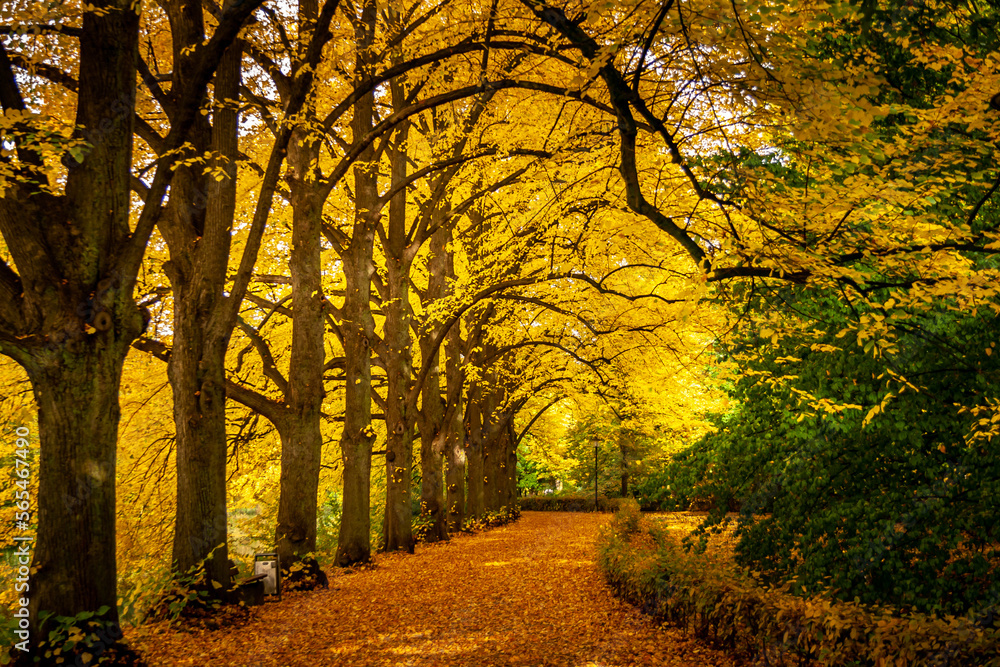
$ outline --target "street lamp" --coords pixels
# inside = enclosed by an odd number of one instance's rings
[[[594,470],[595,477],[594,484],[595,512],[598,512],[598,449],[600,442],[598,438],[595,435],[591,440],[594,447],[594,457],[595,461]]]

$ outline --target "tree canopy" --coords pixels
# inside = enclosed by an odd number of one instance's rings
[[[637,495],[650,507],[713,506],[711,525],[739,508],[738,559],[768,577],[871,602],[955,614],[996,603],[996,528],[991,505],[1000,477],[994,440],[1000,431],[995,334],[998,314],[1000,75],[996,7],[958,0],[786,2],[755,0],[406,1],[126,0],[17,2],[0,7],[0,420],[5,442],[29,429],[30,534],[34,535],[30,604],[32,649],[39,652],[44,618],[95,612],[108,625],[134,619],[164,599],[166,582],[184,580],[206,600],[236,601],[231,560],[274,547],[288,568],[318,555],[343,567],[366,562],[374,549],[413,551],[416,540],[441,541],[473,520],[514,513],[519,494],[599,487],[606,495]],[[11,493],[0,499],[0,518],[14,526],[19,508]]]

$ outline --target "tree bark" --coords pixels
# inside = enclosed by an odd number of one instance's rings
[[[482,423],[482,451],[484,486],[483,493],[485,510],[494,512],[500,510],[500,490],[501,464],[504,458],[500,446],[502,438],[501,426],[497,421],[500,416],[497,409],[499,402],[496,383],[497,379],[495,372],[487,372],[489,386],[483,391],[480,403],[480,408]]]
[[[425,380],[422,397],[420,428],[421,444],[421,516],[432,521],[424,538],[428,543],[447,539],[447,527],[445,517],[443,470],[444,451],[448,434],[444,421],[445,413],[445,404],[440,395],[440,372],[435,369],[428,374]],[[423,357],[425,363],[438,364],[438,354],[429,358]]]
[[[371,429],[371,369],[369,353],[369,335],[375,330],[369,307],[371,258],[373,246],[373,231],[359,228],[357,223],[351,244],[343,256],[346,284],[346,292],[343,323],[346,379],[344,428],[341,442],[344,486],[343,512],[338,542],[337,565],[346,566],[370,560],[370,477],[372,444],[375,437]],[[361,187],[363,181],[356,173],[356,193],[360,200],[369,189]]]
[[[370,560],[370,478],[372,445],[375,433],[371,430],[371,376],[370,341],[375,329],[370,306],[374,226],[369,217],[377,205],[378,198],[376,166],[374,162],[374,150],[370,145],[361,152],[353,168],[355,187],[355,213],[351,240],[342,257],[345,275],[345,300],[343,310],[344,349],[346,358],[345,416],[341,447],[344,487],[342,519],[338,542],[337,565],[346,566]],[[356,28],[357,54],[355,68],[356,82],[360,83],[367,74],[376,18],[376,6],[372,0],[367,0]],[[369,92],[355,102],[352,123],[353,141],[358,142],[373,128],[374,94]]]
[[[451,424],[446,424],[446,430],[445,449],[447,456],[446,478],[448,518],[448,530],[453,533],[461,531],[466,517],[466,452],[462,426],[461,409],[455,409]]]
[[[517,439],[513,423],[513,414],[507,421],[504,431],[503,446],[504,462],[502,466],[501,493],[501,507],[512,510],[516,501],[517,493],[517,453],[515,444]]]
[[[283,563],[290,564],[304,554],[315,551],[318,492],[322,448],[321,417],[324,392],[323,371],[325,358],[320,236],[322,205],[313,195],[315,190],[292,179],[293,226],[290,267],[294,313],[292,325],[292,340],[286,400],[290,417],[285,428],[279,428],[282,446],[280,486],[275,546]],[[289,161],[293,173],[306,167],[318,152],[316,144],[300,146],[294,134],[289,149]]]
[[[481,404],[482,390],[478,382],[470,389],[465,414],[465,428],[468,480],[468,493],[467,510],[470,517],[479,518],[484,514],[485,506],[485,473],[484,469],[482,415]]]
[[[177,572],[184,573],[198,566],[204,559],[206,575],[227,589],[229,582],[227,541],[226,480],[225,377],[224,362],[227,340],[204,340],[201,310],[212,305],[215,297],[221,297],[222,283],[203,279],[188,279],[186,274],[171,272],[175,288],[174,346],[167,373],[173,390],[176,436],[177,484],[177,508],[172,557]]]
[[[26,365],[38,407],[38,421],[41,446],[38,498],[38,532],[32,567],[30,609],[32,619],[37,621],[40,610],[71,616],[106,605],[110,609],[104,620],[117,622],[115,523],[115,485],[117,430],[120,416],[118,398],[121,373],[130,338],[139,334],[138,321],[123,322],[120,331],[102,331],[90,341],[75,341],[54,355],[56,363],[33,362]],[[40,638],[38,625],[34,625],[33,640]]]
[[[385,314],[385,358],[387,382],[386,405],[387,452],[385,459],[386,487],[386,502],[384,520],[384,551],[404,550],[413,554],[412,516],[411,501],[413,429],[415,415],[408,414],[407,397],[413,373],[410,349],[410,328],[411,322],[409,284],[412,253],[407,243],[406,222],[406,189],[402,187],[389,203],[389,218],[386,253],[388,299],[383,307]],[[391,188],[400,185],[407,176],[406,147],[407,128],[405,124],[396,132],[395,145],[390,152],[391,168]],[[394,107],[401,107],[404,103],[402,91],[398,82],[391,85]]]
[[[232,329],[219,319],[226,302],[225,292],[232,226],[235,211],[238,146],[238,115],[233,101],[238,100],[241,80],[241,49],[237,43],[225,51],[216,73],[212,125],[205,120],[196,121],[189,140],[199,153],[210,149],[220,157],[215,167],[226,175],[220,180],[206,176],[204,166],[179,167],[172,183],[170,201],[159,226],[171,254],[163,269],[173,285],[174,304],[173,347],[167,371],[173,392],[177,456],[177,507],[172,556],[177,573],[186,573],[204,562],[205,576],[225,589],[231,584],[228,560],[226,494],[225,356]],[[171,4],[168,10],[174,37],[174,86],[182,86],[193,64],[181,52],[205,38],[200,6]]]
[[[619,434],[620,460],[621,458],[620,469],[621,497],[627,497],[629,488],[628,483],[629,476],[628,469],[628,461],[629,445],[624,429]]]
[[[29,645],[34,649],[43,636],[38,617],[41,610],[66,617],[108,606],[103,621],[117,622],[115,519],[115,488],[117,431],[120,413],[118,397],[122,366],[130,344],[141,332],[142,320],[131,295],[136,273],[116,263],[130,242],[130,178],[139,18],[128,1],[97,1],[96,10],[82,13],[76,123],[89,146],[80,163],[70,162],[63,195],[50,195],[35,185],[41,157],[15,143],[16,155],[4,158],[16,173],[0,201],[0,231],[19,273],[0,260],[0,350],[26,369],[38,408],[40,452],[38,474],[37,523],[30,578]],[[4,48],[0,44],[0,101],[5,111],[26,109]]]
[[[454,416],[460,414],[456,405],[451,411],[451,423],[445,423],[446,404],[441,395],[440,351],[430,349],[438,329],[429,326],[420,337],[422,363],[432,365],[422,387],[420,416],[421,454],[421,515],[431,520],[425,539],[428,543],[448,539],[443,463],[446,447],[454,442]],[[430,240],[428,267],[429,279],[426,297],[428,304],[447,295],[450,257],[447,247],[451,234],[448,227],[441,226]],[[456,323],[446,340],[450,341],[459,328]]]
[[[445,450],[447,458],[446,478],[448,519],[448,529],[452,532],[461,532],[466,514],[466,453],[463,422],[462,398],[465,379],[462,367],[462,352],[463,346],[460,326],[456,322],[446,340],[446,373],[449,402],[454,401],[454,406],[450,406],[450,418],[442,425],[445,432]],[[449,276],[454,277],[454,268],[453,255],[449,254]]]
[[[317,167],[321,144],[303,130],[295,129],[289,142],[287,155],[289,188],[292,211],[292,243],[289,265],[293,305],[292,340],[286,398],[286,403],[290,417],[279,431],[282,445],[280,485],[275,543],[281,562],[287,566],[316,549],[318,492],[322,451],[321,417],[324,394],[324,301],[321,278],[321,247],[323,196]],[[299,34],[309,34],[318,16],[317,0],[304,0],[299,3]]]

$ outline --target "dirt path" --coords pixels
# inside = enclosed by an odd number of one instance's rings
[[[239,629],[182,633],[161,627],[146,629],[131,641],[153,665],[188,665],[307,666],[340,665],[485,666],[500,665],[606,667],[623,665],[730,666],[731,660],[672,629],[662,629],[627,604],[614,598],[594,565],[594,544],[599,526],[608,520],[608,515],[526,512],[518,523],[473,536],[460,536],[445,544],[418,547],[417,555],[380,555],[375,570],[333,574],[329,591],[286,594],[282,602],[270,602],[257,612],[257,620]]]

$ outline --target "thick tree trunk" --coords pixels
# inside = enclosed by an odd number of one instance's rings
[[[174,345],[168,368],[174,399],[174,414],[176,433],[177,488],[177,511],[172,554],[174,566],[179,573],[186,573],[204,560],[208,578],[226,587],[230,584],[227,547],[225,392],[225,351],[227,340],[204,340],[202,311],[217,298],[221,298],[222,284],[209,280],[189,281],[174,273]]]
[[[387,282],[389,290],[389,300],[383,308],[386,316],[385,333],[387,387],[386,404],[387,451],[385,459],[386,485],[386,502],[384,528],[384,547],[386,551],[404,550],[413,553],[412,514],[410,502],[412,479],[412,452],[413,430],[412,418],[407,412],[406,400],[412,371],[409,348],[410,344],[409,318],[408,262],[389,254],[388,260]]]
[[[119,336],[113,330],[98,334],[108,340],[82,341],[58,352],[58,363],[27,366],[37,404],[41,449],[37,506],[38,533],[32,565],[30,605],[31,618],[37,622],[40,610],[70,616],[108,606],[107,621],[117,621],[115,522],[115,484],[117,431],[120,413],[118,397],[122,367],[131,337],[138,334],[138,327],[132,327]],[[39,638],[36,625],[33,641]]]
[[[451,422],[445,425],[445,449],[447,457],[446,482],[447,494],[446,499],[448,511],[448,530],[453,533],[461,531],[466,515],[466,452],[462,426],[461,410],[457,408]]]
[[[506,424],[502,441],[502,449],[504,460],[501,466],[501,506],[512,510],[515,503],[517,494],[517,455],[515,446],[516,436],[513,425],[513,418],[511,417]]]
[[[225,356],[232,330],[219,316],[226,306],[224,290],[228,267],[231,231],[235,209],[238,116],[232,101],[239,98],[241,53],[237,45],[227,50],[216,73],[212,128],[201,122],[190,135],[193,146],[209,146],[223,158],[218,166],[227,176],[220,180],[205,177],[202,166],[178,169],[172,185],[170,203],[160,227],[172,257],[163,267],[173,286],[174,303],[173,346],[168,371],[173,392],[177,461],[177,510],[173,546],[173,566],[182,574],[204,562],[207,577],[227,590],[231,581],[227,550],[225,382]],[[175,49],[204,33],[197,21],[185,24],[186,37],[175,43]]]
[[[444,446],[447,459],[446,478],[446,499],[448,511],[448,529],[453,532],[461,532],[466,514],[466,453],[463,418],[463,398],[465,382],[465,374],[463,364],[463,341],[460,323],[456,322],[449,332],[445,341],[445,367],[448,404],[444,423],[442,427],[446,435]],[[450,280],[455,280],[454,252],[452,248],[453,236],[450,228],[446,228],[442,249],[446,262],[446,275]]]
[[[421,516],[432,520],[424,539],[429,543],[447,539],[447,529],[445,517],[443,473],[443,458],[448,432],[444,423],[445,413],[445,405],[440,395],[440,373],[437,368],[438,354],[427,357],[429,339],[421,339],[424,363],[434,364],[434,370],[430,371],[425,380],[422,392],[420,431],[421,441]]]
[[[382,306],[385,313],[384,340],[387,383],[386,408],[387,451],[385,461],[386,487],[386,502],[384,520],[384,550],[389,551],[404,550],[412,554],[414,548],[411,504],[413,431],[416,415],[408,412],[407,400],[413,374],[410,341],[411,312],[409,287],[412,250],[407,238],[406,187],[401,187],[407,176],[407,142],[408,126],[404,123],[395,133],[394,144],[389,153],[391,164],[390,188],[401,188],[389,203],[386,257],[386,283],[389,300]],[[405,107],[405,96],[400,83],[396,79],[390,84],[393,107],[397,109]]]
[[[373,164],[375,150],[370,146],[360,153],[353,170],[355,187],[355,215],[351,240],[342,257],[345,275],[345,300],[343,308],[343,340],[345,356],[345,416],[341,447],[344,486],[342,518],[338,541],[337,565],[346,566],[370,560],[370,479],[372,444],[375,437],[371,425],[371,377],[370,340],[374,333],[374,324],[370,307],[372,262],[375,227],[369,216],[378,203],[377,165]],[[376,18],[376,8],[373,0],[367,0],[356,28],[357,52],[355,70],[356,79],[360,81],[366,76]],[[371,92],[355,102],[352,123],[353,141],[359,141],[373,128],[374,96]]]
[[[438,330],[429,326],[422,334],[420,340],[422,363],[430,365],[431,369],[425,379],[421,395],[421,515],[432,520],[425,538],[429,543],[446,539],[448,535],[443,463],[446,448],[456,437],[450,430],[454,426],[454,416],[460,414],[457,405],[451,407],[452,423],[446,423],[446,404],[441,395],[440,351],[430,349]],[[447,245],[451,235],[447,227],[441,226],[430,240],[428,267],[429,279],[425,300],[429,303],[445,297],[448,289],[450,255]],[[450,333],[458,332],[460,328],[456,324]]]
[[[370,560],[370,478],[372,445],[375,436],[371,428],[371,370],[369,346],[369,335],[375,330],[369,306],[371,258],[374,234],[371,229],[360,229],[357,224],[351,244],[343,258],[346,282],[346,296],[343,311],[344,319],[343,326],[346,376],[344,429],[341,443],[344,485],[342,518],[338,542],[337,565],[345,566]],[[371,194],[370,189],[358,187],[356,195],[360,198]],[[358,178],[356,169],[356,182],[360,187],[365,179]]]
[[[306,554],[316,550],[318,491],[321,446],[322,442],[318,420],[296,410],[282,428],[278,428],[282,446],[279,504],[275,538],[276,548],[283,566],[292,564]]]
[[[482,391],[477,382],[472,388],[469,393],[465,414],[465,429],[467,460],[468,490],[467,511],[469,516],[477,518],[484,514],[485,506],[485,477],[483,451],[483,436],[481,403]]]
[[[292,211],[292,243],[290,265],[293,310],[292,341],[286,398],[290,416],[283,428],[279,428],[282,446],[280,488],[275,543],[282,563],[289,565],[316,548],[318,491],[322,450],[321,416],[324,393],[324,322],[321,266],[322,199],[318,194],[314,177],[315,162],[319,154],[319,142],[307,141],[303,132],[295,131],[289,143],[288,158]]]
[[[18,274],[4,260],[0,265],[0,350],[26,368],[38,408],[39,467],[28,472],[39,480],[38,496],[29,500],[38,516],[35,543],[16,542],[33,553],[28,580],[30,604],[29,648],[35,648],[43,638],[38,617],[41,610],[66,617],[107,606],[104,622],[117,622],[115,518],[116,445],[120,410],[118,400],[122,367],[131,342],[141,333],[142,321],[131,294],[135,273],[121,274],[113,262],[129,241],[129,191],[139,18],[128,1],[96,1],[97,11],[84,11],[81,29],[76,121],[89,145],[82,162],[70,164],[64,196],[49,195],[30,182],[37,176],[28,171],[26,183],[19,183],[19,169],[42,160],[21,147],[3,160],[16,171],[0,201],[0,227],[8,256],[13,258]],[[5,71],[0,72],[0,98],[4,110],[25,109],[5,52]],[[3,529],[8,538],[30,535],[10,524]],[[8,441],[6,454],[11,454],[15,443]]]
[[[496,373],[489,373],[490,383],[487,389],[483,391],[480,407],[482,418],[482,450],[484,483],[483,492],[485,510],[494,512],[500,510],[500,487],[501,465],[503,457],[500,447],[502,435],[498,430],[500,425],[495,422],[500,416],[497,411],[498,403],[495,384],[496,380]]]
[[[446,372],[449,401],[455,401],[455,405],[450,407],[450,419],[444,423],[443,428],[446,435],[444,444],[447,461],[446,479],[448,518],[448,529],[453,533],[461,530],[466,514],[466,453],[463,422],[462,397],[464,381],[461,355],[462,343],[460,327],[456,324],[449,333],[446,343]]]

